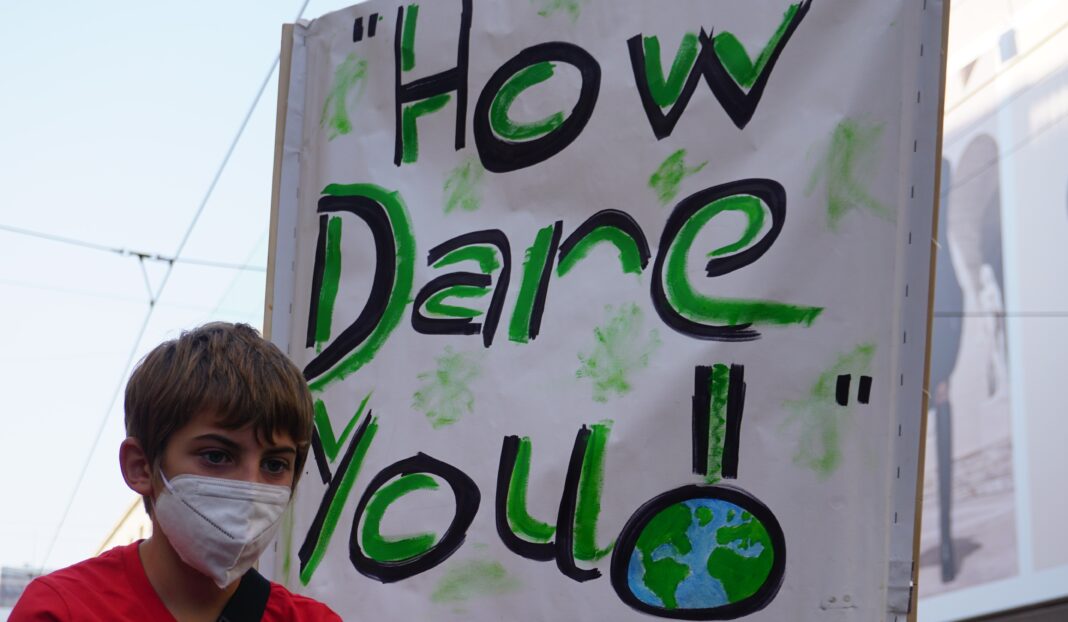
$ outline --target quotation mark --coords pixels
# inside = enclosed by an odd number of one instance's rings
[[[836,393],[836,402],[841,406],[848,406],[852,375],[846,374],[837,376]],[[857,398],[858,402],[862,404],[869,404],[872,381],[872,377],[864,375],[860,377]]]
[[[354,22],[353,31],[353,42],[358,42],[362,40],[364,36],[364,26],[363,17],[357,17]],[[380,18],[378,13],[374,13],[368,18],[367,29],[367,38],[375,37],[377,24]]]

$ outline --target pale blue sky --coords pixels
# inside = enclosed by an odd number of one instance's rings
[[[175,252],[279,48],[281,24],[294,19],[303,0],[190,0],[171,4],[114,0],[105,2],[22,2],[0,3],[0,225],[170,256]],[[0,390],[4,397],[0,425],[0,565],[60,567],[91,555],[134,497],[123,483],[117,467],[117,447],[123,436],[121,393],[110,413],[106,408],[123,377],[123,368],[148,309],[148,292],[137,259],[33,238],[0,230]],[[245,271],[177,263],[138,348],[138,357],[160,341],[212,318],[261,324],[277,87],[274,75],[181,256],[258,267]],[[105,429],[50,557],[43,559],[105,414]],[[343,0],[311,0],[304,15],[307,19],[353,3]],[[150,262],[148,276],[158,286],[167,265]]]

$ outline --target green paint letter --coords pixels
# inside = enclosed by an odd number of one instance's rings
[[[667,299],[672,308],[684,317],[694,322],[712,322],[732,326],[743,324],[776,324],[781,325],[798,324],[809,326],[822,313],[822,308],[797,306],[774,301],[716,298],[705,296],[694,289],[689,279],[688,256],[699,233],[717,215],[728,212],[739,212],[747,218],[747,226],[739,240],[708,253],[708,257],[716,257],[742,250],[752,244],[764,226],[764,207],[762,201],[754,196],[737,194],[715,200],[696,210],[682,225],[668,249],[664,273]]]
[[[527,508],[527,495],[531,458],[531,442],[529,437],[522,437],[519,443],[515,465],[510,479],[506,505],[506,513],[509,524],[515,533],[523,536],[532,541],[541,543],[548,542],[555,533],[555,527],[540,521],[531,516]]]
[[[580,475],[578,495],[575,518],[574,553],[576,559],[584,561],[596,561],[606,556],[613,549],[614,542],[603,548],[597,548],[596,526],[600,515],[603,489],[605,453],[612,422],[607,420],[590,426],[590,434]]]
[[[401,497],[417,490],[437,490],[439,487],[436,480],[429,475],[421,473],[404,475],[376,491],[367,506],[362,532],[362,546],[367,556],[379,562],[396,562],[406,560],[424,554],[434,546],[438,536],[430,533],[426,533],[398,539],[387,539],[381,535],[381,523],[387,508]]]
[[[526,67],[508,79],[495,96],[490,106],[490,125],[494,132],[502,138],[514,141],[524,141],[548,134],[563,124],[565,117],[562,112],[558,112],[538,121],[527,123],[516,123],[509,117],[509,111],[513,103],[524,90],[549,79],[554,75],[554,65],[546,61]]]
[[[694,33],[686,33],[683,37],[666,80],[663,74],[660,43],[657,36],[644,37],[642,42],[644,48],[646,77],[650,94],[657,105],[662,108],[674,105],[680,96],[686,81],[696,61],[698,54],[698,36]]]
[[[443,93],[404,107],[402,115],[402,145],[403,153],[402,162],[407,163],[413,163],[418,160],[419,152],[419,146],[417,126],[416,122],[418,118],[440,110],[450,101],[451,95],[447,93]]]
[[[321,391],[327,386],[348,376],[361,368],[372,359],[398,325],[411,297],[413,283],[416,248],[410,220],[406,207],[399,193],[389,191],[374,184],[355,184],[349,185],[331,184],[324,189],[323,193],[331,196],[365,197],[375,202],[385,211],[391,231],[371,231],[377,236],[392,235],[395,248],[395,269],[394,278],[387,291],[382,292],[387,298],[385,309],[368,336],[348,352],[324,361],[321,357],[329,353],[330,347],[307,365],[304,371],[312,391]]]

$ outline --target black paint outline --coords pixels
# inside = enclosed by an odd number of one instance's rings
[[[588,427],[583,425],[577,433],[569,462],[557,518],[555,556],[557,567],[562,574],[578,582],[584,582],[599,578],[602,572],[595,568],[585,569],[577,566],[574,554],[574,524],[577,507],[577,499],[582,469],[591,433]]]
[[[650,249],[644,232],[634,218],[625,212],[615,209],[604,209],[591,216],[576,229],[560,244],[559,249],[558,265],[564,262],[578,244],[597,229],[601,227],[609,227],[617,229],[627,235],[634,241],[639,253],[642,271],[646,268],[651,257]]]
[[[474,112],[473,131],[477,149],[483,166],[488,172],[503,173],[518,170],[547,160],[563,150],[579,137],[592,115],[599,95],[602,69],[596,59],[584,49],[574,44],[563,42],[547,42],[524,49],[497,69],[483,88],[477,101]],[[491,128],[490,107],[502,87],[519,71],[542,62],[559,62],[569,64],[580,71],[581,85],[577,102],[563,123],[544,136],[527,141],[517,142],[498,138]]]
[[[311,291],[307,328],[306,347],[310,348],[314,346],[317,330],[319,304],[325,269],[325,261],[328,226],[330,216],[326,213],[319,216],[319,227],[314,258]]]
[[[743,129],[753,117],[762,97],[775,65],[790,39],[811,7],[812,0],[802,0],[797,11],[781,37],[757,79],[748,91],[743,90],[731,76],[714,51],[712,37],[702,30],[699,35],[702,51],[708,51],[704,55],[702,68],[706,82],[724,110],[738,129]]]
[[[464,247],[480,245],[491,245],[497,248],[501,256],[501,266],[490,304],[483,318],[481,329],[483,344],[487,348],[492,345],[498,324],[502,315],[510,281],[511,267],[511,252],[510,243],[504,232],[498,229],[488,229],[463,234],[446,241],[431,249],[428,253],[427,265],[432,266],[447,254]]]
[[[327,513],[337,494],[345,475],[350,467],[355,454],[372,420],[372,411],[369,411],[354,434],[334,476],[330,480],[326,491],[321,500],[315,516],[298,551],[298,558],[300,562],[300,571],[303,572],[315,549],[321,536]]]
[[[711,48],[704,45],[703,41],[679,96],[666,115],[653,97],[649,86],[645,63],[646,58],[643,43],[643,35],[639,34],[630,38],[627,42],[631,64],[637,90],[643,107],[655,137],[659,140],[670,136],[694,94],[704,72],[703,67],[706,63],[704,57],[710,53]],[[702,37],[705,32],[702,27],[701,31]]]
[[[552,276],[554,262],[559,246],[562,235],[563,222],[559,220],[554,223],[549,246],[546,253],[539,284],[532,302],[531,312],[528,327],[528,338],[533,341],[540,333],[540,329],[548,292],[549,283]]]
[[[329,466],[328,458],[327,458],[317,426],[313,425],[311,443],[311,451],[323,484],[329,484],[333,476]]]
[[[413,456],[396,462],[382,470],[371,480],[360,500],[353,516],[349,544],[349,557],[354,568],[363,576],[388,584],[406,579],[431,569],[449,558],[463,543],[480,505],[481,494],[476,484],[467,474],[455,467],[420,452]],[[394,478],[417,473],[433,475],[448,483],[453,493],[456,506],[454,517],[444,534],[427,552],[411,559],[395,562],[379,562],[366,556],[359,544],[359,526],[367,505],[375,493]]]
[[[836,403],[840,406],[848,406],[851,381],[851,375],[847,374],[839,374],[836,379],[835,396]]]
[[[402,59],[401,48],[405,6],[398,6],[397,21],[394,37],[394,59],[395,95],[394,100],[395,122],[395,142],[394,165],[401,166],[403,154],[403,108],[405,104],[421,101],[440,94],[456,92],[455,150],[459,151],[465,146],[468,85],[470,34],[472,23],[472,0],[461,0],[462,4],[457,53],[457,63],[455,67],[411,82],[407,84],[402,84]]]
[[[705,477],[708,473],[708,452],[710,428],[711,406],[712,399],[710,387],[712,375],[712,366],[696,366],[694,370],[694,393],[691,406],[692,410],[692,473]]]
[[[811,7],[812,0],[803,0],[753,85],[747,90],[743,90],[729,73],[715,52],[714,45],[714,30],[707,31],[701,27],[698,35],[700,48],[679,96],[666,114],[653,98],[648,82],[642,33],[631,37],[627,42],[632,71],[635,79],[636,89],[654,135],[659,140],[670,136],[689,103],[702,77],[721,106],[736,127],[742,130],[750,122],[758,107],[776,63],[790,39]]]
[[[397,269],[396,242],[391,221],[384,206],[377,201],[365,196],[328,196],[321,197],[318,203],[318,213],[349,213],[360,218],[367,224],[375,244],[375,270],[369,297],[358,317],[326,347],[305,366],[303,373],[306,381],[310,381],[329,370],[369,337],[384,315],[395,283]],[[311,290],[311,300],[316,301],[320,294],[322,283],[321,276],[317,286],[313,283]],[[309,325],[309,335],[314,335],[313,327]]]
[[[524,558],[536,561],[552,561],[556,556],[556,550],[554,541],[543,543],[532,542],[521,538],[513,531],[507,517],[507,508],[511,478],[515,468],[521,439],[516,435],[505,436],[503,440],[496,485],[495,514],[496,530],[503,544],[512,552]]]
[[[863,375],[859,379],[858,396],[858,402],[862,404],[868,404],[870,400],[871,389],[873,380],[871,376]]]
[[[431,297],[441,291],[454,286],[468,286],[488,289],[492,282],[490,275],[468,272],[453,272],[437,277],[430,281],[419,291],[414,300],[411,317],[411,325],[415,331],[422,334],[451,335],[471,335],[478,334],[481,330],[482,324],[474,321],[474,318],[439,318],[429,317],[424,314],[422,308],[426,301]]]
[[[753,263],[769,250],[782,230],[786,214],[787,196],[782,184],[770,179],[752,178],[726,183],[701,190],[681,200],[673,210],[666,223],[660,239],[657,255],[654,262],[651,290],[653,305],[661,319],[671,328],[682,334],[700,339],[728,342],[751,341],[759,338],[761,333],[751,328],[751,324],[742,324],[731,326],[702,324],[686,318],[672,306],[666,295],[663,277],[664,264],[679,233],[687,221],[707,205],[721,199],[738,195],[751,195],[761,200],[771,216],[771,227],[760,240],[739,252],[723,257],[712,258],[706,265],[706,273],[708,277],[722,276]]]

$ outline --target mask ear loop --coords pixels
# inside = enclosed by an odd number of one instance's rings
[[[158,473],[161,481],[164,485],[165,489],[177,498],[181,500],[181,496],[177,492],[162,470],[162,457],[158,456],[153,464],[153,473]],[[160,495],[157,495],[156,499],[149,497],[149,506],[154,512],[156,501]],[[162,495],[163,491],[159,493]]]
[[[170,481],[166,477],[161,468],[159,470],[160,477],[162,482],[168,491],[176,496],[179,496],[177,492],[174,488]]]

